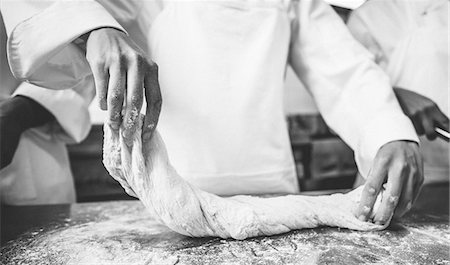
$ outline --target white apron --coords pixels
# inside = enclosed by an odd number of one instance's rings
[[[271,3],[209,2],[175,2],[169,2],[154,22],[149,35],[150,51],[153,59],[159,66],[160,84],[164,101],[158,128],[167,145],[171,161],[181,176],[202,189],[219,194],[231,191],[236,194],[243,193],[263,193],[294,192],[298,191],[298,187],[288,133],[282,106],[283,86],[288,50],[287,44],[290,36],[286,7],[278,2]]]
[[[10,205],[58,204],[75,202],[75,193],[74,184],[65,143],[59,140],[53,138],[49,132],[45,132],[45,126],[38,129],[31,129],[22,134],[17,150],[11,163],[0,171],[0,186],[1,202]]]
[[[412,124],[402,112],[389,85],[388,78],[370,59],[367,52],[354,40],[339,17],[330,6],[318,0],[198,1],[131,1],[84,0],[80,1],[53,1],[52,5],[30,17],[26,13],[21,19],[10,19],[7,28],[11,38],[8,43],[9,61],[17,77],[54,89],[71,88],[84,91],[82,86],[92,74],[84,55],[73,43],[78,37],[91,30],[103,27],[111,27],[127,32],[159,66],[159,76],[163,98],[163,105],[158,128],[167,145],[170,159],[180,175],[204,190],[218,194],[290,193],[299,191],[282,104],[283,84],[286,68],[289,63],[315,99],[318,107],[327,122],[355,151],[357,164],[366,177],[378,149],[388,142],[399,140],[417,140]],[[1,12],[23,14],[16,0],[4,0]]]
[[[29,129],[22,134],[11,164],[0,170],[0,191],[2,203],[13,205],[52,204],[75,203],[75,193],[74,182],[70,167],[66,144],[80,142],[86,137],[90,129],[90,119],[87,107],[90,101],[90,97],[84,97],[72,90],[51,90],[25,83],[22,83],[13,94],[29,97],[44,107],[55,117],[55,121],[40,127]],[[83,95],[93,95],[93,86],[85,86],[86,91],[92,91]]]

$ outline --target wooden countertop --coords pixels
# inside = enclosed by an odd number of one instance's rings
[[[449,252],[450,243],[449,224],[449,192],[448,183],[424,187],[418,202],[402,220],[392,223],[388,230],[376,232],[357,232],[344,229],[330,228],[307,229],[269,237],[260,237],[241,241],[212,238],[189,238],[173,232],[153,220],[138,201],[121,201],[94,203],[81,203],[69,205],[2,207],[1,222],[1,237],[2,241],[1,256],[2,264],[225,264],[409,264],[446,264],[450,263]]]

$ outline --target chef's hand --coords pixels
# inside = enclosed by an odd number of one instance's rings
[[[142,50],[123,32],[112,28],[101,28],[91,32],[87,38],[86,47],[86,57],[90,65],[93,74],[100,107],[103,110],[108,110],[109,123],[112,129],[118,131],[121,125],[123,126],[123,136],[126,140],[130,140],[135,131],[140,111],[143,103],[144,91],[145,86],[145,95],[147,103],[147,113],[143,128],[143,137],[144,141],[150,139],[158,121],[162,101],[158,81],[158,68],[156,64],[146,58]]]
[[[15,96],[0,102],[0,169],[1,169],[7,166],[11,163],[19,143],[20,137],[23,132],[30,128],[41,126],[49,122],[54,120],[53,115],[41,105],[35,101],[27,97],[21,96]]]
[[[372,168],[366,181],[356,215],[362,221],[367,221],[371,214],[373,207],[378,195],[383,187],[383,183],[387,180],[386,190],[383,194],[381,205],[374,214],[373,222],[382,225],[390,221],[393,216],[400,217],[409,211],[418,195],[423,182],[423,167],[422,160],[417,143],[408,141],[395,141],[386,144],[380,148],[374,160]]]
[[[437,137],[437,133],[435,131],[435,126],[449,132],[449,119],[432,100],[422,95],[416,93],[412,91],[400,88],[394,88],[394,91],[403,111],[412,121],[418,135],[426,135],[429,140],[433,140]]]

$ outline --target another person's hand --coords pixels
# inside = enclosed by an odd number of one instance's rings
[[[365,184],[361,198],[360,204],[355,215],[362,221],[367,221],[371,215],[375,202],[386,180],[387,180],[386,187],[380,206],[374,214],[373,222],[382,225],[390,221],[393,216],[400,217],[409,211],[418,195],[424,179],[423,174],[423,165],[422,160],[417,143],[406,141],[395,141],[386,144],[380,148],[376,156],[371,170]]]
[[[30,128],[37,127],[45,124],[55,119],[53,115],[46,109],[38,103],[31,99],[23,96],[16,96],[0,102],[0,169],[1,169],[7,166],[11,163],[19,143],[20,138],[23,132]]]
[[[11,163],[17,148],[21,135],[24,132],[23,127],[18,120],[16,116],[17,112],[18,104],[16,104],[14,98],[11,98],[0,103],[0,167],[1,169],[7,166]]]
[[[446,131],[449,131],[449,119],[432,100],[422,95],[416,93],[412,91],[400,88],[394,88],[394,91],[403,111],[412,121],[418,135],[425,135],[430,140],[434,140],[438,135],[435,130],[436,127],[440,128]]]
[[[89,35],[86,45],[86,57],[93,73],[99,103],[101,110],[108,110],[109,123],[112,129],[118,131],[121,125],[124,127],[123,136],[126,140],[130,140],[135,131],[139,115],[143,102],[144,93],[147,103],[147,113],[143,128],[143,141],[150,139],[158,121],[162,101],[158,78],[158,68],[156,64],[146,58],[142,50],[124,33],[118,30],[110,28],[102,28],[92,31]]]

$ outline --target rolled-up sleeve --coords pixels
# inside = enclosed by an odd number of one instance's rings
[[[8,35],[8,59],[12,72],[16,78],[44,87],[54,89],[60,89],[75,88],[91,74],[83,52],[72,42],[80,36],[97,28],[110,27],[124,31],[120,24],[116,21],[102,5],[93,0],[78,0],[42,1],[46,4],[42,4],[38,1],[22,0],[3,0],[1,6]]]
[[[418,138],[411,122],[403,113],[396,99],[387,76],[373,61],[373,57],[351,35],[342,21],[329,5],[319,0],[300,0],[290,8],[292,33],[289,59],[291,66],[313,96],[321,113],[328,124],[355,152],[355,158],[362,176],[367,176],[377,152],[384,144],[398,140],[408,140],[418,142]]]

